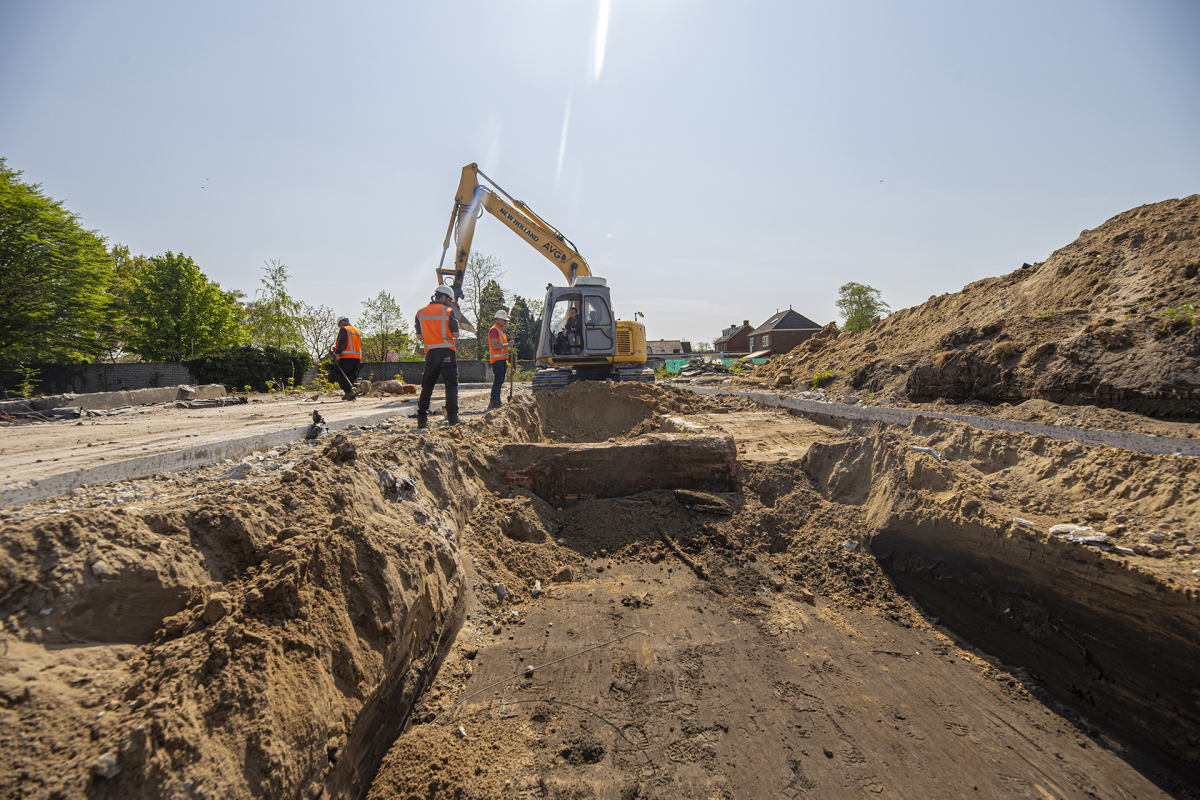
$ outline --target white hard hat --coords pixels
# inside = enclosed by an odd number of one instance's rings
[[[444,285],[439,285],[435,290],[434,295],[441,294],[453,297],[454,293],[452,289]]]
[[[501,309],[495,313],[494,318],[497,320],[507,321],[509,317],[506,311]]]

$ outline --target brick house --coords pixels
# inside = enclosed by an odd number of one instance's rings
[[[747,319],[740,325],[734,324],[722,331],[721,336],[713,342],[714,349],[720,353],[745,353],[749,352],[747,339],[748,335],[753,329]]]
[[[780,354],[785,353],[810,338],[823,327],[790,308],[774,315],[747,335],[747,351],[752,352],[766,351],[770,354]]]

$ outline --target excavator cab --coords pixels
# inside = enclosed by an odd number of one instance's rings
[[[537,357],[541,366],[533,375],[533,389],[537,391],[560,388],[578,380],[623,380],[654,381],[654,372],[645,365],[645,335],[642,323],[621,323],[616,320],[612,310],[610,291],[604,279],[593,276],[579,276],[571,287],[547,286]]]

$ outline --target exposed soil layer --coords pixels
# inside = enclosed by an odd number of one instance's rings
[[[58,510],[48,501],[17,510],[30,517],[0,528],[0,610],[8,650],[0,660],[0,760],[18,767],[0,775],[0,795],[39,797],[928,797],[1197,797],[1196,585],[1194,544],[1200,517],[1195,459],[1144,456],[921,419],[906,429],[836,430],[736,399],[703,397],[671,386],[579,385],[418,434],[406,422],[287,452],[290,467],[260,474],[220,467],[151,505]],[[621,497],[549,503],[508,479],[500,454],[504,445],[634,441],[681,431],[734,439],[741,462],[732,492],[645,490]],[[1049,533],[1050,525],[1073,521],[1104,529],[1124,551],[1102,552]]]
[[[757,369],[754,378],[808,387],[815,380],[834,393],[871,394],[915,403],[970,400],[1015,404],[1031,399],[1125,411],[1168,420],[1200,422],[1200,329],[1195,326],[1195,308],[1200,302],[1200,194],[1131,209],[1090,230],[1040,263],[970,284],[959,292],[932,297],[921,305],[893,313],[862,334],[840,333],[832,324],[814,338]]]

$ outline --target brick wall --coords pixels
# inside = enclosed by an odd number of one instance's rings
[[[367,379],[378,381],[400,378],[406,383],[421,384],[424,367],[424,361],[418,362],[366,362],[361,365],[359,375],[360,379]],[[474,360],[459,360],[459,383],[490,383],[492,379],[492,371],[489,362]],[[304,384],[315,381],[321,369],[331,370],[333,367],[318,367],[311,368],[304,378]],[[518,362],[523,370],[532,371],[538,362],[530,360]],[[326,377],[333,381],[332,376],[327,370]]]
[[[166,387],[181,384],[194,384],[195,380],[184,366],[178,363],[100,363],[71,365],[55,364],[30,365],[38,372],[35,382],[37,394],[45,395],[69,393],[82,393]],[[6,391],[14,391],[21,382],[21,377],[10,369],[0,375],[0,383]]]

